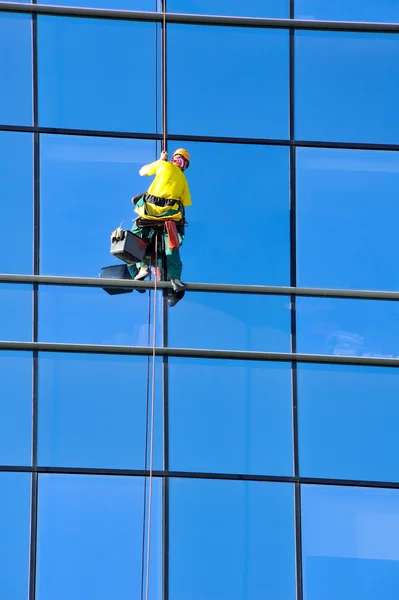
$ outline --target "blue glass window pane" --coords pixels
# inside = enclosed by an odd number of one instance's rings
[[[97,600],[108,600],[112,598],[140,598],[142,553],[144,482],[142,478],[102,476],[41,475],[39,481],[37,588],[37,600],[86,600],[91,597]],[[161,599],[161,537],[162,533],[161,498],[162,489],[160,480],[153,479],[151,522],[150,600]],[[145,546],[145,560],[147,555]]]
[[[302,476],[366,480],[399,481],[399,469],[397,459],[397,441],[399,425],[399,385],[397,369],[324,365],[298,365],[298,376],[299,436],[300,450],[300,472]]]
[[[58,0],[54,2],[51,0],[41,0],[40,4],[50,5],[73,6],[96,8],[103,8],[125,10],[150,11],[155,11],[160,10],[160,4],[161,0],[117,0],[117,2],[114,0]]]
[[[288,18],[289,12],[288,0],[250,0],[245,3],[240,0],[218,0],[216,3],[215,0],[168,0],[167,5],[168,12],[220,15],[279,18]]]
[[[24,352],[15,352],[1,351],[0,357],[0,465],[30,465],[31,460],[32,399],[32,355]]]
[[[397,251],[397,223],[399,215],[397,192],[399,185],[399,154],[394,152],[299,148],[297,152],[297,237],[298,259],[298,285],[313,287],[369,289],[399,289],[399,276],[395,258]]]
[[[29,550],[30,520],[30,475],[26,473],[11,473],[1,472],[0,477],[0,553],[2,558],[0,569],[0,597],[5,599],[20,600],[25,600],[28,596]]]
[[[110,254],[110,234],[118,225],[131,230],[132,219],[136,217],[131,198],[149,187],[150,177],[139,177],[140,167],[157,159],[155,142],[145,140],[49,135],[42,135],[41,143],[41,273],[74,276],[87,276],[96,277],[103,266],[121,263]]]
[[[0,13],[0,55],[2,59],[0,63],[0,79],[1,83],[0,106],[0,124],[15,125],[32,125],[32,51],[31,26],[31,17],[27,15],[7,13]]]
[[[190,143],[178,141],[173,143],[170,150],[183,146],[190,152],[191,164],[186,173],[193,204],[186,211],[188,226],[185,231],[185,238],[181,251],[184,266],[183,277],[188,281],[197,281],[268,285],[290,285],[290,229],[289,194],[289,149],[284,147],[210,143]],[[208,169],[207,165],[217,165],[217,168]],[[250,178],[247,169],[251,169]]]
[[[39,120],[41,126],[90,129],[154,132],[156,125],[156,24],[145,23],[39,16],[38,21],[39,80]]]
[[[289,364],[264,364],[240,361],[223,361],[170,358],[169,363],[169,387],[170,469],[175,470],[206,472],[222,472],[254,474],[292,475],[292,420],[291,373]]]
[[[310,19],[348,21],[389,22],[397,23],[399,20],[399,6],[396,0],[356,0],[334,0],[334,2],[326,2],[323,0],[295,0],[295,17],[301,19]]]
[[[290,352],[290,310],[289,301],[285,298],[277,296],[256,296],[232,294],[192,293],[186,293],[184,299],[179,303],[178,308],[169,310],[169,345],[176,347],[195,347],[199,348]]]
[[[153,315],[153,294],[146,293],[140,294],[136,291],[127,294],[115,295],[110,295],[100,288],[90,288],[43,286],[39,291],[39,341],[89,344],[124,345],[135,345],[142,346],[153,345],[153,327],[151,323],[149,331],[148,319],[149,309]],[[161,346],[162,328],[162,292],[157,292],[157,344]]]
[[[396,35],[334,32],[297,32],[295,43],[296,52],[295,65],[296,137],[302,139],[348,142],[396,143],[399,135],[399,122],[396,117],[399,96],[394,75],[399,59],[399,48]]]
[[[0,284],[0,314],[4,316],[0,321],[0,339],[10,341],[31,341],[32,337],[32,290],[31,286],[19,284]]]
[[[24,133],[0,132],[0,195],[2,199],[0,213],[0,254],[1,258],[0,269],[2,273],[11,273],[28,274],[32,272],[32,229],[33,199],[32,195],[33,181],[32,173],[33,167],[32,147],[33,143],[31,134]]]
[[[398,548],[399,526],[399,490],[313,486],[303,486],[302,491],[302,527],[304,582],[304,600],[352,600],[357,597],[366,600],[374,600],[379,597],[387,600],[396,600],[399,583],[399,553]]]
[[[149,378],[149,420],[151,416],[151,387],[152,361],[150,357],[103,355],[70,355],[69,354],[41,354],[39,362],[39,436],[38,461],[40,465],[95,468],[144,469],[149,467],[149,452],[145,463],[146,404],[147,398],[148,359],[150,363]],[[161,359],[158,359],[156,369],[155,392],[155,415],[153,468],[162,469],[162,406]],[[150,421],[148,427],[148,441],[150,434]]]
[[[314,353],[366,357],[399,357],[397,340],[399,336],[398,303],[386,301],[309,298],[297,298],[297,344],[298,352],[305,353]]]
[[[170,486],[170,597],[176,600],[219,600],[224,597],[233,600],[271,598],[275,600],[295,600],[295,589],[294,528],[293,490],[290,484],[233,481],[201,480],[172,480]]]
[[[288,57],[289,39],[287,31],[221,27],[168,25],[168,128],[171,133],[287,139],[289,129],[288,120]],[[257,170],[264,171],[265,165],[248,165],[248,176]],[[218,164],[209,164],[209,169],[219,170]],[[207,197],[211,190],[205,188],[203,196]],[[230,170],[235,170],[235,164],[231,164]]]

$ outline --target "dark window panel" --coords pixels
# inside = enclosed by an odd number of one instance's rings
[[[304,486],[302,490],[302,523],[304,586],[304,600],[336,600],[351,600],[356,597],[365,600],[373,600],[378,597],[387,600],[396,600],[399,583],[398,541],[398,490],[355,488],[350,487]]]
[[[1,598],[13,600],[26,600],[28,593],[29,549],[30,521],[30,475],[26,473],[8,473],[2,472],[0,476],[0,552],[2,557],[0,569],[0,594]]]
[[[395,23],[399,21],[399,6],[396,0],[357,0],[334,0],[334,2],[326,2],[323,0],[295,0],[295,17],[301,19],[310,19],[348,21],[387,22],[391,22]]]
[[[399,57],[399,48],[396,35],[367,33],[319,32],[309,32],[301,31],[296,33],[295,46],[295,65],[296,137],[300,139],[345,142],[397,143],[399,132],[399,122],[396,117],[399,95],[395,75]]]
[[[170,151],[182,146],[190,152],[191,162],[186,174],[190,189],[193,205],[186,210],[188,225],[185,231],[185,238],[181,251],[184,266],[183,277],[188,281],[196,281],[273,285],[290,285],[289,149],[284,147],[231,144],[177,142],[169,143]]]
[[[0,194],[2,199],[0,213],[0,272],[5,273],[15,273],[28,274],[32,273],[32,243],[33,187],[32,183],[33,157],[33,144],[32,135],[27,133],[15,133],[3,131],[0,134]],[[3,19],[0,14],[0,28]]]
[[[17,284],[0,284],[0,314],[4,316],[0,320],[0,340],[15,341],[32,341],[32,287],[27,285]]]
[[[170,466],[171,470],[189,470],[206,472],[287,475],[292,475],[292,419],[291,372],[289,364],[275,364],[171,358],[169,362],[169,386]]]
[[[216,2],[213,0],[168,0],[167,5],[168,12],[183,13],[188,13],[212,15],[223,15],[258,17],[281,18],[288,18],[289,14],[289,9],[288,0],[251,0],[244,3],[240,0],[219,0]]]
[[[47,466],[126,469],[140,469],[149,468],[149,444],[151,421],[148,425],[148,442],[147,465],[145,465],[145,447],[147,384],[149,392],[148,399],[151,408],[152,358],[142,357],[92,355],[42,354],[39,361],[39,436],[38,463]],[[161,359],[157,359],[155,386],[155,419],[153,468],[162,469],[162,400]],[[147,375],[150,360],[149,380]]]
[[[123,131],[155,132],[156,122],[156,59],[156,24],[75,18],[64,18],[40,16],[38,22],[39,82],[39,121],[42,126]]]
[[[1,92],[0,97],[0,124],[9,125],[32,125],[32,46],[31,19],[30,15],[8,13],[0,12],[0,54],[2,58],[0,65]]]
[[[298,285],[313,287],[399,290],[399,278],[395,257],[397,250],[397,226],[398,214],[397,192],[399,185],[399,154],[395,152],[298,148],[297,153],[297,237],[298,259]]]
[[[49,135],[41,135],[41,273],[49,274],[96,277],[102,267],[118,263],[110,253],[110,233],[121,224],[124,229],[130,229],[136,216],[131,198],[148,188],[152,178],[139,176],[139,171],[142,166],[156,159],[156,142],[145,140]]]
[[[31,461],[32,400],[32,357],[31,353],[0,351],[0,358],[0,465],[30,465]]]
[[[299,353],[314,353],[363,357],[395,357],[399,355],[397,340],[399,335],[399,327],[398,314],[399,306],[397,302],[384,301],[337,299],[309,298],[297,298],[297,348]]]
[[[168,25],[168,129],[170,133],[250,137],[288,138],[288,48],[288,31],[221,27]],[[263,170],[264,166],[248,164],[248,177],[257,169]],[[219,171],[218,163],[209,163],[208,168]],[[233,162],[229,170],[236,169]],[[210,194],[210,190],[205,190],[204,195]]]
[[[148,332],[149,302],[151,313],[151,324],[153,321],[153,293],[149,299],[149,292],[140,295],[136,290],[129,294],[115,295],[110,295],[100,288],[91,288],[44,286],[39,289],[39,341],[89,344],[130,345],[146,346],[153,344],[153,325]],[[162,327],[162,292],[157,292],[157,344],[161,345]]]
[[[71,600],[86,600],[91,596],[99,600],[107,600],[111,598],[140,598],[144,483],[143,479],[126,477],[41,475],[39,482],[37,589],[37,600]],[[161,480],[154,479],[153,483],[151,537],[150,586],[149,599],[161,599]]]
[[[324,365],[299,365],[298,370],[299,439],[300,447],[300,474],[305,477],[321,477],[364,480],[399,481],[399,470],[397,460],[397,434],[399,427],[399,383],[396,369]]]
[[[276,600],[295,600],[295,570],[293,489],[291,485],[252,482],[193,480],[172,480],[170,487],[170,581],[169,596],[175,600],[217,600],[221,598],[253,600],[269,596]]]
[[[290,352],[290,310],[289,299],[277,296],[261,296],[202,293],[186,293],[185,298],[178,304],[178,309],[172,309],[169,314],[169,345],[177,347],[191,347],[215,349],[248,350],[286,352]]]

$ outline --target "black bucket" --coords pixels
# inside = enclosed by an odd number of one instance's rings
[[[124,280],[122,279],[132,280],[126,264],[121,264],[119,265],[115,265],[104,267],[101,270],[100,277],[104,278],[113,279]],[[102,289],[111,295],[124,294],[133,292],[133,288],[111,287],[103,287]]]
[[[138,263],[142,261],[146,252],[148,244],[138,236],[127,230],[123,230],[124,239],[119,241],[112,241],[110,251],[112,255],[128,264]]]

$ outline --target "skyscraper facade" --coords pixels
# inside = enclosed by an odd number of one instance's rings
[[[395,0],[158,0],[71,0],[57,3],[0,2],[0,251],[0,551],[0,597],[4,600],[263,600],[396,599],[399,585],[398,346],[397,192],[399,184],[398,66],[399,8]],[[135,216],[130,198],[146,190],[151,179],[139,177],[140,167],[181,146],[192,158],[186,174],[192,197],[181,253],[187,292],[173,309],[167,304],[168,283],[153,277],[145,283],[114,282],[113,295],[106,292],[100,269],[121,263],[110,254],[110,232],[119,226],[129,229]]]

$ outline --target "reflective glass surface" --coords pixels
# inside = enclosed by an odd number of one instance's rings
[[[188,226],[185,230],[185,238],[181,251],[184,267],[182,277],[188,281],[272,285],[290,285],[289,178],[289,149],[284,147],[235,144],[177,142],[169,143],[171,152],[182,146],[189,151],[191,159],[190,166],[186,173],[193,204],[185,210]],[[218,167],[209,169],[207,165],[214,165]]]
[[[371,357],[399,357],[399,322],[398,318],[399,310],[399,303],[385,301],[310,298],[297,298],[297,344],[298,352]]]
[[[117,2],[114,0],[58,0],[54,2],[51,0],[41,1],[40,4],[44,4],[68,6],[74,6],[96,8],[103,8],[125,10],[150,11],[152,12],[160,9],[161,0],[117,0]]]
[[[0,465],[29,465],[31,461],[32,400],[32,357],[31,353],[0,351],[0,358]]]
[[[21,341],[31,341],[32,337],[32,290],[31,286],[18,284],[2,284],[0,286],[0,314],[4,316],[0,320],[0,340]]]
[[[33,145],[32,135],[27,133],[0,132],[0,194],[1,198],[0,219],[0,272],[5,273],[16,273],[27,274],[32,272],[32,200],[33,179],[32,175],[33,165],[32,149]]]
[[[397,143],[399,132],[399,121],[396,117],[399,98],[399,91],[394,74],[399,60],[399,48],[396,35],[360,33],[298,31],[295,35],[295,67],[296,137],[300,139],[328,141],[381,143]]]
[[[39,291],[39,341],[74,343],[84,343],[115,345],[130,345],[143,346],[152,345],[153,335],[152,319],[149,327],[149,310],[153,315],[153,295],[148,292],[141,294],[136,291],[127,294],[115,295],[110,295],[100,288],[90,288],[43,286]],[[162,301],[161,292],[158,292],[157,307],[157,341],[161,344],[162,324]]]
[[[168,26],[168,127],[170,133],[250,137],[288,138],[288,52],[288,31],[202,26],[185,26],[172,24]],[[258,169],[263,170],[263,165],[248,165],[248,174]],[[209,169],[219,170],[218,164],[209,164]]]
[[[30,520],[30,475],[26,473],[13,473],[1,472],[0,477],[0,553],[2,558],[0,568],[0,598],[16,600],[25,600],[28,596],[29,548]]]
[[[357,597],[366,600],[374,600],[379,597],[388,600],[396,600],[399,583],[399,501],[398,490],[355,488],[350,487],[304,486],[302,490],[302,526],[304,585],[304,600],[352,600]]]
[[[399,215],[397,192],[399,185],[399,154],[395,152],[299,148],[297,154],[297,257],[298,286],[361,289],[399,290],[399,276],[395,258],[397,250],[397,222]]]
[[[41,15],[38,19],[39,86],[39,121],[41,126],[89,129],[154,132],[156,125],[156,25],[152,23],[97,20],[93,19],[48,17]]]
[[[323,365],[298,365],[298,376],[299,438],[300,446],[300,472],[302,476],[357,479],[362,480],[399,481],[399,468],[397,460],[397,434],[399,426],[399,383],[397,370],[392,368],[382,368]]]
[[[145,469],[146,414],[147,386],[149,386],[148,401],[151,406],[151,388],[152,362],[150,358],[134,356],[54,354],[41,354],[39,364],[39,464],[49,466],[73,466],[77,467]],[[162,469],[162,413],[161,358],[156,368],[155,423],[153,467],[157,469]],[[148,424],[148,437],[151,431]]]
[[[226,597],[230,600],[254,599],[270,597],[276,600],[295,600],[295,589],[294,528],[293,490],[290,484],[233,481],[185,480],[172,480],[170,486],[170,597],[176,600],[219,600]]]
[[[122,263],[110,254],[110,233],[120,225],[127,230],[132,228],[132,219],[136,217],[131,198],[147,189],[152,178],[139,176],[140,167],[157,159],[155,142],[146,140],[120,139],[75,136],[43,135],[41,139],[41,274],[49,274],[96,277],[104,266]]]
[[[140,598],[143,524],[143,506],[144,490],[143,479],[128,477],[106,476],[41,475],[39,481],[37,584],[37,600],[71,600],[85,600],[89,597],[104,600],[111,598]],[[153,482],[151,529],[150,590],[149,599],[161,599],[161,482],[155,478]]]
[[[172,309],[169,314],[169,345],[177,347],[196,347],[200,348],[290,352],[290,308],[288,299],[277,296],[258,296],[231,294],[197,293],[187,293],[176,309]]]
[[[16,14],[0,12],[0,54],[2,58],[0,62],[0,79],[1,83],[0,106],[0,124],[15,125],[32,125],[32,54],[31,21],[30,15]]]
[[[326,2],[323,0],[295,0],[295,14],[296,18],[314,20],[314,19],[327,20],[350,21],[392,22],[394,23],[399,21],[399,5],[396,0],[335,0],[332,2]]]
[[[168,12],[219,15],[244,16],[254,17],[288,18],[289,14],[288,0],[250,0],[244,3],[240,0],[218,0],[216,3],[215,0],[168,0],[167,5]]]
[[[169,363],[169,417],[170,439],[170,469],[190,471],[288,475],[292,475],[292,422],[291,373],[289,364],[281,364],[170,358]]]

